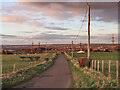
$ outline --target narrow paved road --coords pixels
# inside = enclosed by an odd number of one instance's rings
[[[20,85],[13,87],[16,88],[71,88],[72,86],[72,77],[67,61],[65,58],[66,57],[62,54],[60,55],[58,55],[58,57],[55,61],[54,65],[49,69],[46,71],[42,73],[37,75],[37,76],[26,82]]]

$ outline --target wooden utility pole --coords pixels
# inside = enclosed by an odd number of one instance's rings
[[[40,42],[38,42],[38,46],[40,49]]]
[[[73,40],[72,42],[72,58],[73,56]]]
[[[114,45],[114,34],[112,34],[112,45]]]
[[[112,34],[112,51],[114,48],[114,34]]]
[[[34,52],[34,42],[32,42],[32,46],[31,51],[33,55]]]
[[[38,42],[38,51],[40,54],[41,51],[40,42]]]
[[[117,59],[116,64],[116,76],[117,82],[119,85],[119,61]]]
[[[82,43],[80,41],[80,47],[82,50]]]
[[[46,43],[46,54],[47,52],[47,41]]]
[[[90,6],[88,4],[88,58],[90,62]]]

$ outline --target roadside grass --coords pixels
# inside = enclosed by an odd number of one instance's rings
[[[69,61],[69,65],[71,69],[73,77],[73,82],[74,80],[73,84],[73,88],[118,88],[117,82],[116,80],[112,80],[107,77],[103,74],[99,72],[94,71],[96,70],[89,69],[86,67],[87,68],[83,68],[77,67],[80,65],[75,61],[77,60],[73,60],[69,59],[66,55],[67,59],[68,63]]]
[[[10,88],[19,84],[28,80],[32,78],[36,75],[41,73],[48,69],[54,64],[54,61],[57,57],[57,53],[55,56],[50,59],[53,59],[43,64],[37,65],[36,67],[32,67],[25,70],[21,70],[15,73],[10,74],[10,75],[5,78],[2,78],[2,87],[3,89],[8,88]]]
[[[111,60],[111,77],[112,79],[116,79],[116,61],[119,60],[118,57],[118,55],[119,57],[118,52],[92,52],[90,53],[91,57],[92,60],[96,60],[96,63],[97,61],[98,59],[100,63],[99,62],[100,66],[100,72],[102,72],[102,60],[104,60],[104,72],[103,72],[108,78],[109,73],[108,72],[109,64],[109,60]],[[74,58],[83,57],[87,57],[87,53],[74,53]],[[70,55],[71,57],[71,53],[67,53]],[[94,65],[95,61],[94,63],[93,61],[93,67]],[[98,63],[97,62],[96,65],[97,66]],[[119,77],[120,79],[120,76]]]

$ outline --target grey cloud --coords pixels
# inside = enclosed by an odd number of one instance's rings
[[[70,41],[75,40],[76,44],[77,43],[80,41],[85,42],[83,43],[87,43],[87,36],[85,35],[79,35],[77,39],[75,39],[76,37],[76,35],[66,35],[54,34],[50,34],[42,33],[39,35],[33,35],[33,36],[29,38],[29,36],[25,37],[27,36],[22,37],[18,37],[14,35],[8,35],[0,34],[0,36],[4,37],[6,40],[6,37],[8,41],[11,41],[11,39],[15,39],[16,41],[14,42],[20,41],[18,40],[25,41],[27,43],[26,41],[30,41],[34,39],[35,40],[43,40],[41,41],[51,40],[50,43],[56,42],[54,43],[61,43],[59,42],[63,43],[64,40],[65,43]],[[95,36],[91,36],[91,42],[97,43],[95,42],[99,43],[104,42],[111,43],[112,38],[112,34],[99,34]],[[114,34],[115,38],[115,42],[117,42],[118,36],[118,34]],[[5,42],[4,38],[3,41]]]
[[[108,40],[112,40],[112,34],[98,34],[97,36],[102,39],[104,39],[104,38]],[[116,39],[118,39],[118,34],[113,34]]]
[[[6,12],[8,9],[8,11],[15,11],[13,10],[19,11],[17,10],[24,11],[29,11],[33,13],[40,12],[42,12],[43,16],[48,16],[56,19],[63,20],[67,20],[72,18],[76,16],[80,16],[84,14],[85,14],[85,13],[87,6],[85,2],[57,2],[58,3],[50,2],[24,2],[20,3],[21,7],[16,6],[12,6],[15,8],[10,8],[12,9],[10,10],[11,9],[9,8],[5,8]],[[118,16],[117,17],[118,13],[117,15],[118,9],[118,3],[112,2],[91,2],[89,3],[91,7],[91,18],[97,21],[97,20],[94,18],[99,17],[99,21],[111,22],[114,21],[112,22],[117,22]],[[32,9],[31,7],[32,5]]]
[[[0,37],[5,38],[16,38],[17,36],[16,35],[12,35],[0,34]]]
[[[46,33],[56,33],[56,31],[47,31]],[[45,34],[45,33],[44,33]]]
[[[57,43],[59,43],[57,40],[62,41],[66,41],[64,40],[68,41],[68,40],[72,41],[72,40],[76,42],[77,41],[84,41],[82,42],[87,43],[87,36],[85,35],[79,35],[76,40],[75,37],[76,39],[76,35],[67,35],[53,34],[47,34],[43,33],[39,35],[37,35],[32,37],[32,39],[41,40],[46,40],[44,41],[49,40],[56,40],[56,42]],[[99,43],[104,42],[111,43],[112,38],[112,34],[103,34],[99,35],[91,36],[91,42],[97,43],[95,42]],[[118,41],[117,38],[118,40],[118,35],[117,34],[113,35],[115,36],[115,42],[119,42]]]
[[[43,33],[39,35],[37,35],[32,37],[32,39],[62,39],[60,40],[65,39],[72,39],[76,38],[76,35],[66,35],[52,34],[47,34]],[[77,40],[78,39],[87,39],[87,36],[78,36]],[[96,36],[91,36],[92,39],[93,37],[93,39],[98,37]]]
[[[60,3],[62,2],[58,3],[60,2],[56,3],[48,3],[50,2],[46,3],[47,2],[43,3],[39,2],[41,3],[28,3],[28,5],[30,5],[38,7],[43,7],[43,4],[46,8],[48,7],[53,10],[56,10],[54,11],[58,14],[57,17],[62,17],[61,20],[62,18],[65,19],[72,18],[74,13],[74,15],[79,15],[84,14],[85,10],[86,10],[87,6],[85,2],[79,2],[81,3],[77,2],[71,2],[73,3],[69,2],[66,2],[62,3],[64,2]],[[93,18],[98,17],[100,18],[99,21],[103,21],[108,22],[112,21],[117,22],[118,16],[118,3],[116,2],[117,3],[113,2],[92,2],[90,3],[89,3],[91,7],[91,12],[92,10],[91,17]],[[56,14],[53,15],[54,14],[51,14],[55,17],[56,17]],[[68,12],[72,12],[73,13],[68,13]]]
[[[20,33],[33,33],[35,32],[24,31],[20,31]]]
[[[45,27],[45,28],[53,30],[68,30],[68,28],[56,27]]]
[[[60,40],[65,39],[70,39],[75,40],[76,36],[77,35],[66,35],[54,34],[50,34],[42,33],[39,35],[33,35],[31,39],[62,39]],[[112,40],[112,34],[97,34],[99,35],[91,36],[91,39],[95,39],[104,40],[102,39],[107,40]],[[17,38],[26,39],[30,39],[26,37],[25,36],[23,37],[19,37],[15,35],[12,35],[0,34],[1,37],[6,38]],[[80,35],[76,38],[79,39],[86,39],[87,41],[87,36],[85,35]],[[115,39],[118,39],[118,34],[114,34]],[[52,33],[51,31],[50,33]]]

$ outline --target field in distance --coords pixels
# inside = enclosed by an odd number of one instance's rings
[[[90,58],[93,60],[118,60],[118,52],[117,51],[115,52],[90,52]],[[81,57],[87,57],[87,52],[83,53],[74,53],[74,57],[76,58]],[[71,53],[68,54],[71,55]]]
[[[36,64],[41,63],[45,60],[44,59],[48,57],[48,58],[54,53],[44,53],[42,54],[30,54],[26,55],[28,54],[16,55],[2,55],[2,74],[6,73],[10,73],[13,72],[14,66],[15,64],[15,71],[18,70],[28,68],[35,65]],[[40,57],[37,61],[33,60],[32,62],[29,58],[25,58],[23,61],[20,57],[22,56],[25,57],[36,57],[36,56]]]
[[[96,60],[96,71],[97,69],[98,59],[99,61],[99,66],[100,70],[99,68],[100,72],[102,72],[102,60],[104,60],[104,73],[107,77],[108,76],[109,72],[108,73],[109,69],[109,59],[111,61],[110,68],[111,66],[110,70],[111,68],[111,75],[112,79],[115,79],[116,77],[116,62],[118,59],[118,52],[90,52],[90,56],[91,60],[94,60],[92,61]],[[74,58],[83,57],[87,57],[87,53],[86,52],[84,53],[74,53]],[[95,62],[93,62],[93,67],[95,64]],[[68,54],[71,55],[71,53]],[[119,71],[120,73],[120,68]]]

